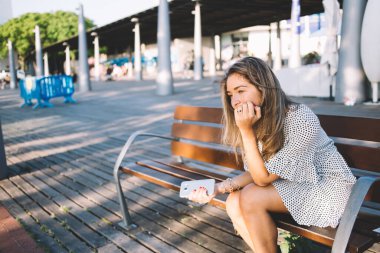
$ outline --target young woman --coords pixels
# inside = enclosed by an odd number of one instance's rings
[[[296,222],[302,225],[312,225],[322,227],[337,227],[353,185],[356,181],[345,161],[338,152],[332,141],[321,128],[318,118],[307,106],[290,101],[281,89],[279,82],[269,67],[262,60],[252,57],[246,57],[235,63],[228,71],[222,83],[222,96],[224,112],[224,143],[235,148],[236,155],[239,149],[243,155],[245,172],[233,178],[220,183],[216,184],[214,195],[208,195],[205,189],[201,188],[191,193],[188,199],[201,203],[208,203],[216,194],[229,193],[226,203],[227,212],[237,230],[247,244],[258,253],[263,252],[277,252],[277,228],[270,214],[271,212],[290,213]]]

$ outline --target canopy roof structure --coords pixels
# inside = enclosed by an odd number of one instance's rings
[[[274,22],[290,18],[292,0],[199,0],[201,7],[202,36],[211,36],[247,27],[259,25],[267,25]],[[134,39],[134,32],[133,34],[134,23],[130,20],[133,18],[138,18],[140,23],[141,43],[149,44],[156,43],[157,37],[157,28],[158,6],[122,19],[104,26],[95,28],[87,32],[88,40],[88,46],[91,46],[91,32],[95,32],[99,35],[100,46],[106,46],[109,53],[120,53],[129,48],[133,51]],[[171,39],[180,38],[193,37],[194,33],[194,16],[191,12],[194,10],[195,2],[191,0],[172,0],[169,4],[170,15],[171,35]],[[301,16],[323,12],[322,0],[301,0]],[[44,48],[44,51],[53,52],[63,51],[64,47],[63,42],[67,42],[73,50],[78,47],[78,36],[67,39]]]

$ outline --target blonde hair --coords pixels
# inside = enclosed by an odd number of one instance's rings
[[[221,83],[222,90],[223,114],[223,122],[224,126],[222,138],[223,143],[233,147],[236,157],[238,157],[238,149],[243,150],[242,141],[239,129],[236,125],[234,117],[234,110],[231,104],[231,100],[227,93],[227,80],[230,75],[235,74],[239,74],[262,92],[262,102],[261,109],[262,117],[254,126],[257,138],[262,144],[262,155],[264,160],[267,160],[282,148],[284,141],[284,124],[285,118],[289,105],[293,103],[285,94],[281,88],[278,80],[268,65],[263,60],[253,57],[245,57],[234,64],[230,67]]]

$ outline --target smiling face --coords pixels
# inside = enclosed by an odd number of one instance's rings
[[[237,108],[241,105],[245,103],[250,102],[257,106],[262,106],[262,93],[259,89],[240,74],[235,73],[227,77],[226,83],[226,95],[228,96],[231,105],[233,109]]]
[[[238,148],[243,148],[240,132],[235,121],[235,109],[245,103],[250,102],[261,107],[261,119],[255,125],[255,131],[258,140],[263,143],[262,153],[265,161],[273,156],[283,145],[284,129],[286,114],[289,105],[293,103],[282,90],[278,80],[268,65],[261,59],[254,57],[245,57],[236,62],[230,67],[221,83],[221,95],[223,106],[223,143],[231,146],[235,148],[236,156]]]

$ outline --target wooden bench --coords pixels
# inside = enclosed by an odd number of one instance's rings
[[[229,148],[220,144],[222,108],[178,106],[175,111],[171,134],[167,136],[158,135],[139,131],[132,134],[121,151],[114,167],[114,176],[116,181],[119,200],[124,218],[120,225],[127,229],[135,227],[130,216],[120,183],[119,172],[127,173],[144,179],[150,182],[178,191],[182,181],[212,178],[220,181],[241,172],[243,166],[241,162],[237,164],[234,157]],[[310,227],[298,225],[288,214],[274,214],[278,227],[332,248],[332,252],[337,253],[346,252],[362,252],[380,240],[380,183],[380,162],[380,119],[339,116],[318,115],[322,126],[329,136],[334,139],[337,147],[348,163],[358,180],[354,187],[338,229],[328,228]],[[137,137],[154,137],[163,138],[171,141],[171,147],[172,157],[161,159],[140,161],[122,166],[122,162],[128,150]],[[225,194],[214,199],[210,204],[225,208]]]

